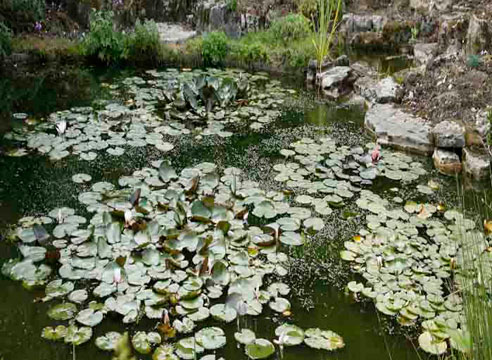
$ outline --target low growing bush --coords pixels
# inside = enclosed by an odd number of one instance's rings
[[[219,66],[223,65],[228,51],[228,38],[224,32],[212,32],[203,37],[202,50],[202,55],[203,61],[205,66]]]
[[[82,44],[83,51],[86,56],[98,59],[98,60],[107,64],[111,63],[118,62],[124,57],[125,43],[123,34],[114,30],[113,27],[113,11],[98,11],[94,10],[91,15],[90,20],[90,30]]]
[[[273,21],[269,31],[272,34],[275,41],[283,41],[284,43],[288,43],[292,41],[303,39],[311,34],[311,28],[310,21],[305,17],[301,14],[290,14],[286,16]]]
[[[155,63],[159,60],[162,50],[157,25],[153,20],[146,20],[143,22],[137,20],[134,33],[129,36],[126,45],[126,55],[129,60],[136,62],[150,62]]]
[[[10,30],[6,25],[1,22],[0,23],[0,59],[11,54],[11,34]]]

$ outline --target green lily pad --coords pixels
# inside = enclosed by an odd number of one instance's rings
[[[342,337],[334,332],[329,330],[322,330],[318,328],[312,328],[305,331],[305,338],[304,340],[305,344],[312,348],[325,350],[330,351],[342,348],[345,346],[344,342]]]
[[[251,359],[264,359],[269,357],[274,354],[275,350],[274,345],[269,341],[265,339],[255,339],[254,341],[246,345],[245,348],[246,355]]]
[[[49,317],[55,320],[68,320],[73,318],[77,312],[77,308],[75,304],[71,303],[64,303],[56,305],[55,305],[50,308],[47,313]]]
[[[301,344],[304,340],[304,331],[296,325],[288,324],[284,324],[276,328],[275,334],[278,338],[278,342],[283,345],[288,346],[293,346]]]
[[[256,336],[254,332],[248,329],[241,329],[241,331],[234,334],[234,336],[237,342],[241,344],[246,345],[252,343],[256,338]]]
[[[95,341],[95,345],[100,349],[104,351],[114,351],[118,343],[122,337],[122,334],[121,334],[117,332],[109,332],[102,336],[98,337]]]
[[[195,334],[195,338],[198,344],[207,350],[216,350],[226,345],[226,339],[225,334],[223,330],[217,327],[209,327],[200,330]]]

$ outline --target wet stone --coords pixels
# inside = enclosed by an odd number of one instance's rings
[[[431,154],[434,149],[433,140],[430,127],[423,119],[404,112],[390,104],[376,104],[365,114],[365,126],[369,131],[375,135],[381,144],[389,146],[406,151],[423,154]]]
[[[466,148],[463,151],[463,168],[465,173],[473,178],[477,180],[485,180],[490,178],[491,168],[491,158],[488,154],[484,153],[479,153]]]
[[[336,66],[319,75],[324,95],[332,99],[337,99],[347,93],[350,89],[351,68],[347,66]]]
[[[460,173],[462,169],[462,165],[459,156],[455,153],[451,151],[444,149],[437,148],[434,150],[433,159],[434,165],[439,171],[441,173],[445,175],[454,175]]]
[[[434,136],[436,146],[443,148],[463,148],[465,145],[465,131],[464,127],[459,124],[455,122],[447,121],[442,121],[433,128],[432,132]]]
[[[386,77],[377,83],[375,87],[375,98],[376,102],[381,103],[398,102],[398,95],[400,86],[396,82],[392,77]]]

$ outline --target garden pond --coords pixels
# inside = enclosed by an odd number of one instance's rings
[[[124,360],[123,343],[132,345],[137,359],[283,358],[288,359],[414,359],[465,347],[461,301],[451,280],[459,250],[458,231],[473,232],[476,224],[452,209],[457,206],[457,179],[439,176],[428,158],[405,154],[383,148],[380,161],[372,161],[373,140],[364,133],[362,109],[320,103],[312,93],[304,91],[302,81],[234,70],[192,70],[161,69],[144,71],[63,67],[4,77],[0,84],[0,228],[2,236],[0,251],[2,302],[0,309],[0,359],[110,359],[113,351]],[[490,189],[471,190],[469,198],[480,199],[490,196]],[[476,235],[485,248],[488,241]]]

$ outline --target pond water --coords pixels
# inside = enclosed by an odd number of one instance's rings
[[[272,165],[285,162],[280,151],[299,139],[329,137],[350,148],[362,146],[371,141],[363,132],[363,114],[357,109],[338,108],[319,103],[294,80],[282,80],[278,86],[297,89],[296,93],[288,95],[276,109],[280,114],[257,129],[233,122],[227,129],[233,134],[206,136],[194,133],[196,124],[187,125],[193,133],[164,138],[174,146],[163,153],[154,146],[126,147],[123,155],[113,156],[103,151],[94,161],[85,161],[73,154],[54,161],[39,152],[29,150],[29,154],[21,157],[6,156],[16,143],[6,139],[0,140],[0,228],[5,235],[23,215],[42,216],[59,207],[71,207],[78,214],[90,218],[85,205],[78,201],[79,194],[89,190],[90,185],[73,183],[72,176],[81,173],[91,175],[91,185],[102,181],[117,184],[120,177],[130,175],[136,170],[151,166],[154,160],[168,159],[177,172],[204,162],[215,163],[220,170],[235,166],[243,171],[245,178],[256,182],[264,190],[281,190],[282,186],[273,179],[279,174]],[[310,235],[304,246],[286,250],[292,260],[288,268],[288,275],[281,280],[291,288],[288,298],[291,304],[291,315],[286,317],[266,306],[260,316],[243,316],[239,325],[253,330],[258,338],[274,339],[276,327],[285,322],[293,323],[302,328],[318,328],[333,331],[343,337],[345,348],[334,351],[316,350],[304,345],[288,347],[283,352],[284,359],[379,359],[383,358],[418,359],[423,355],[415,339],[416,329],[403,330],[394,320],[376,311],[370,301],[357,302],[343,291],[349,281],[362,279],[338,256],[344,242],[351,239],[365,223],[353,202],[323,217],[325,227],[315,235]],[[96,327],[91,341],[76,347],[42,339],[40,335],[44,327],[68,323],[50,319],[46,313],[53,302],[39,303],[44,294],[43,289],[27,290],[20,283],[0,274],[0,287],[3,293],[0,308],[0,359],[8,360],[25,359],[110,359],[111,355],[96,348],[93,340],[109,331],[154,331],[158,321],[144,318],[135,324],[122,324],[120,315],[110,314]],[[13,129],[26,129],[25,121],[13,118],[13,113],[26,112],[29,119],[44,119],[52,112],[89,105],[118,97],[122,101],[128,101],[128,94],[110,86],[136,75],[133,71],[64,68],[43,70],[3,79],[0,85],[1,100],[0,136]],[[394,188],[398,188],[398,196],[406,200],[442,202],[451,207],[456,200],[456,181],[438,176],[431,168],[429,158],[414,157],[426,171],[412,186],[402,186],[399,181],[380,176],[366,187],[385,198],[395,197]],[[226,323],[208,319],[198,327],[218,326],[225,331],[228,344],[214,353],[227,359],[247,357],[233,338],[237,327],[236,321]],[[0,265],[20,255],[19,250],[4,238],[0,245]],[[440,183],[440,187],[431,194],[416,191],[415,184],[427,184],[431,178]],[[170,109],[155,110],[161,116]],[[353,211],[356,216],[346,217],[347,210]],[[149,74],[139,73],[143,77],[149,78]],[[139,355],[143,360],[151,355]],[[281,358],[277,350],[274,357]]]

